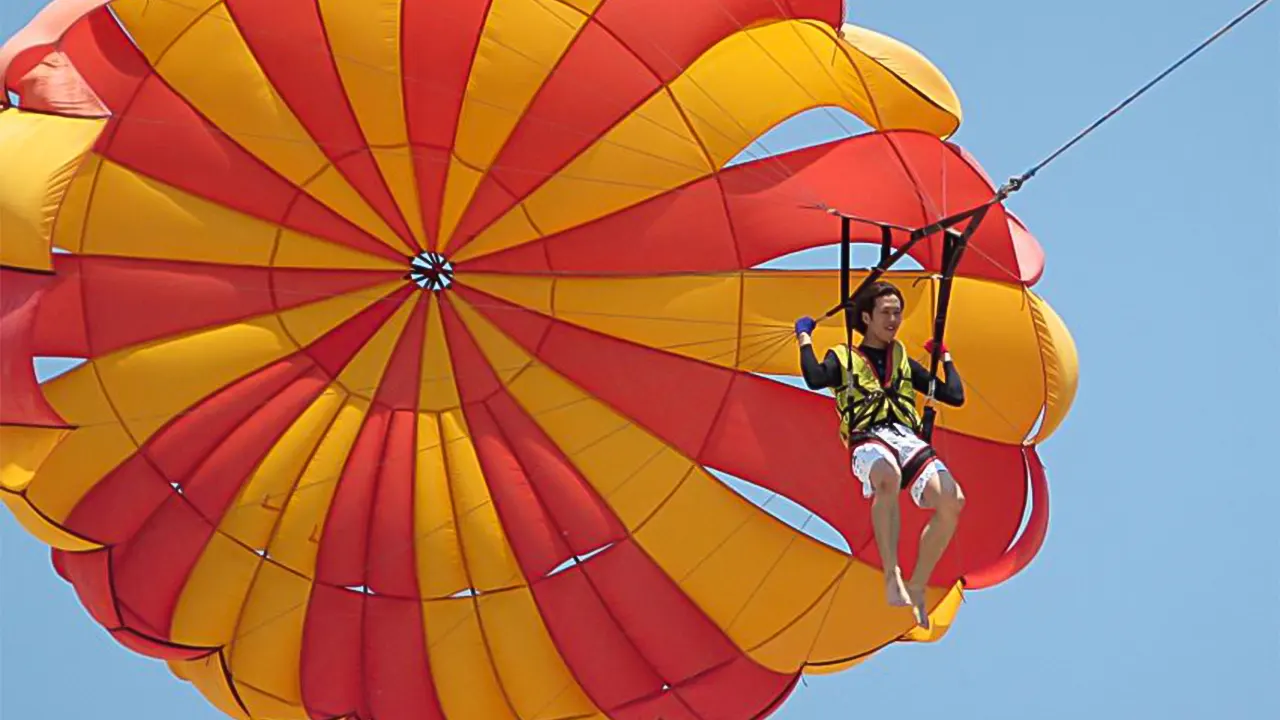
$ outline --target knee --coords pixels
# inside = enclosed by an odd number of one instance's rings
[[[880,460],[873,464],[870,473],[871,482],[876,495],[885,497],[897,495],[901,486],[901,474],[893,464]]]

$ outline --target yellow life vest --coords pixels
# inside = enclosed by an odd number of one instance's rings
[[[842,344],[833,348],[841,367],[841,385],[834,390],[842,440],[848,444],[851,432],[863,431],[877,424],[898,422],[916,432],[920,430],[920,418],[917,412],[908,355],[901,342],[894,341],[887,363],[889,378],[880,378],[872,363],[855,348],[850,368],[848,348]]]

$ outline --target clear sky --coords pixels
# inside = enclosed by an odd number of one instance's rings
[[[1052,507],[1048,543],[1032,566],[1008,583],[969,595],[956,625],[940,644],[893,647],[847,673],[809,678],[775,717],[791,720],[947,713],[956,718],[1279,717],[1280,585],[1274,528],[1280,490],[1273,457],[1280,331],[1276,275],[1280,267],[1280,82],[1280,3],[1273,3],[1187,65],[1042,173],[1009,203],[1047,248],[1047,272],[1037,289],[1063,317],[1078,344],[1081,361],[1080,391],[1068,421],[1041,451],[1049,470]],[[1077,0],[1073,2],[851,2],[847,19],[901,39],[924,52],[951,79],[964,105],[966,123],[957,137],[999,181],[1027,168],[1208,35],[1247,4],[1246,0]],[[212,720],[223,717],[161,663],[127,652],[94,624],[50,566],[48,552],[5,513],[0,519],[0,716],[6,720],[66,720],[89,717],[147,720]],[[773,150],[825,140],[830,124],[797,122],[766,140]],[[4,0],[0,7],[0,38],[10,36],[34,14],[44,0]]]

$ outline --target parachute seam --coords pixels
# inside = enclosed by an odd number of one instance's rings
[[[698,457],[690,457],[671,446],[671,442],[665,438],[662,434],[656,432],[649,428],[644,424],[637,421],[628,413],[624,412],[612,403],[603,398],[594,395],[588,390],[583,389],[584,394],[592,396],[598,402],[611,409],[612,412],[627,420],[629,425],[633,425],[638,428],[644,431],[659,442],[666,448],[673,450],[678,455],[686,459],[690,462],[690,467],[681,480],[673,489],[655,508],[652,512],[641,521],[637,525],[634,529],[628,531],[627,535],[633,542],[637,549],[648,557],[652,563],[653,560],[644,549],[634,542],[634,535],[642,528],[654,517],[655,517],[662,507],[666,505],[692,475],[695,470],[703,467],[703,461]],[[729,645],[736,653],[734,660],[727,662],[733,662],[740,658],[744,658],[759,667],[765,667],[758,663],[755,659],[750,657],[749,650],[739,647],[718,624],[707,615],[705,610],[690,598],[688,598],[693,607],[707,619],[711,622],[712,626],[728,641]],[[726,368],[721,368],[718,366],[713,366],[730,374],[729,381],[727,385],[715,417],[709,426],[703,441],[703,445],[698,454],[699,456],[703,454],[713,432],[716,422],[721,414],[727,401],[730,389],[740,374]],[[674,584],[680,588],[679,582],[668,574],[658,565],[658,570]],[[551,317],[551,327],[564,322],[558,318]],[[474,292],[481,295],[488,295],[482,291],[474,289],[471,289]],[[588,328],[581,328],[586,332],[596,334],[595,331]],[[549,367],[554,372],[559,376],[564,374]],[[542,315],[542,313],[525,309],[527,311]],[[571,458],[569,458],[570,462],[574,464],[575,468],[577,467]],[[618,339],[619,343],[628,341]],[[721,667],[718,665],[710,669],[714,669]],[[540,350],[533,350],[536,355]],[[573,385],[578,386],[578,384],[570,381]],[[544,338],[550,334],[549,331]]]
[[[130,43],[139,59],[147,68],[147,74],[138,81],[119,115],[112,118],[113,129],[104,149],[110,149],[115,143],[119,128],[132,108],[146,83],[150,79],[164,87],[173,98],[179,101],[199,121],[201,130],[218,135],[241,153],[246,160],[294,191],[295,196],[305,194],[320,206],[333,211],[329,206],[307,193],[304,187],[326,170],[332,163],[327,164],[302,183],[297,183],[280,173],[248,149],[234,137],[220,128],[201,110],[194,105],[156,70],[160,58],[153,64],[136,44]],[[105,158],[140,175],[153,179],[193,195],[197,194],[171,182],[162,180],[153,174],[140,171],[129,164],[112,157],[103,152]],[[340,216],[356,232],[374,243],[393,249],[384,241],[344,216]],[[217,7],[225,4],[225,0],[220,0],[208,8],[185,30],[176,37],[169,47],[176,43],[196,22]],[[270,221],[282,224],[289,214],[288,209],[296,199],[282,210],[279,219],[272,218]],[[128,38],[127,30],[109,6],[108,12],[114,17],[121,32]],[[267,219],[255,214],[244,213],[256,218]],[[159,121],[155,124],[183,124]],[[175,5],[173,0],[161,0]],[[199,196],[205,200],[210,198]]]
[[[705,453],[717,422],[723,413],[732,386],[743,373],[699,359],[676,355],[678,359],[686,360],[728,375],[728,380],[716,411],[708,425],[697,454],[690,456],[674,448],[665,434],[657,432],[604,398],[594,394],[589,389],[583,388],[583,392],[645,432],[690,461],[693,466],[705,466],[701,456]],[[541,355],[543,346],[555,328],[560,325],[568,325],[596,337],[630,346],[643,351],[656,352],[664,356],[673,355],[656,348],[636,343],[626,339],[602,333],[588,327],[573,325],[558,317],[547,315],[539,311],[521,307],[521,311],[548,319],[548,326],[537,346],[529,352],[534,356]],[[469,288],[471,292],[493,300],[497,299],[482,290]],[[489,307],[495,311],[505,309],[501,303],[494,302],[480,307]],[[542,361],[549,369],[560,375],[564,374]],[[516,344],[525,345],[516,339]],[[573,382],[575,386],[581,387],[579,383]]]
[[[747,281],[746,272],[738,272],[738,292],[737,313],[736,334],[734,352],[734,368],[739,369],[742,362],[743,339],[745,308],[745,288]],[[740,259],[738,264],[743,264]],[[738,245],[735,238],[735,246]]]
[[[112,545],[104,547],[106,555],[105,560],[108,590],[111,604],[118,626],[106,629],[114,636],[116,632],[124,631],[134,634],[147,641],[169,648],[177,650],[207,650],[213,651],[217,648],[206,648],[175,643],[160,636],[155,627],[141,628],[132,626],[125,616],[125,611],[143,621],[143,616],[132,608],[122,599],[117,591],[115,566],[116,560],[115,552],[116,546]]]
[[[156,69],[170,51],[200,22],[211,17],[213,12],[220,7],[224,7],[232,27],[245,46],[256,67],[270,86],[273,92],[295,118],[309,140],[329,159],[329,154],[302,120],[297,117],[289,103],[280,93],[269,72],[262,65],[240,28],[229,2],[225,0],[218,0],[197,14],[186,27],[171,40],[152,62],[134,41],[133,45],[148,66],[148,77],[153,77],[170,90],[174,97],[180,99],[183,105],[203,121],[208,128],[216,128],[219,134],[238,148],[257,165],[280,178],[286,185],[294,188],[297,193],[304,193],[321,205],[332,210],[329,205],[310,195],[304,188],[331,167],[341,174],[347,184],[364,202],[377,218],[385,223],[385,219],[373,208],[365,194],[352,184],[347,176],[332,159],[303,183],[296,183],[277,171],[228,133],[222,130],[186,96],[179,92]],[[340,94],[362,141],[369,147],[368,141],[342,84],[342,79],[337,67],[323,14],[317,2],[314,6],[321,27],[328,58],[339,83]],[[374,162],[380,180],[402,222],[407,222],[382,174],[380,166]],[[344,220],[361,233],[381,244],[386,245],[384,241],[343,215]],[[132,39],[122,21],[115,14],[114,9],[108,9],[122,30]],[[135,93],[120,115],[121,122],[139,92]],[[422,249],[410,231],[408,247]],[[186,9],[190,8],[172,0],[160,0],[171,5]],[[347,155],[358,155],[361,151],[356,149]],[[400,235],[394,228],[390,228],[396,236]],[[141,81],[137,87],[140,92],[142,85]]]
[[[652,673],[666,684],[670,684],[670,680],[654,666],[652,660],[643,653],[631,635],[617,617],[586,569],[585,563],[577,560],[577,556],[565,541],[565,546],[575,560],[575,566],[581,568],[581,576],[590,587],[602,609],[609,617],[617,631],[623,636],[638,658],[642,659]],[[482,403],[494,421],[494,427],[504,446],[509,450],[537,503],[548,523],[555,528],[559,537],[563,539],[567,534],[557,518],[551,513],[541,492],[533,481],[524,462],[515,451],[509,435],[501,426],[489,405],[492,396]],[[580,486],[598,500],[623,530],[623,541],[628,541],[647,557],[612,509],[608,507],[585,479],[577,465],[554,440],[548,437],[549,444],[559,452],[573,468],[574,475]],[[523,414],[545,434],[541,427],[528,415],[527,410],[505,387],[497,392],[506,396],[516,409]],[[581,677],[571,666],[570,662],[561,654],[565,667],[583,692],[589,696],[593,695],[584,684]],[[541,611],[542,607],[532,586],[546,580],[544,576],[529,583],[532,598]],[[595,555],[592,559],[605,554],[617,546],[614,540],[615,544]],[[543,623],[548,634],[556,634],[549,623]],[[592,703],[603,710],[603,704],[593,697]]]
[[[865,57],[894,78],[904,88],[943,114],[954,118],[954,127],[938,139],[946,140],[954,136],[958,131],[961,122],[960,118],[955,116],[946,108],[925,93],[895,70],[888,66],[877,62],[866,53],[846,40],[846,44],[861,56]],[[838,33],[842,40],[844,34]]]
[[[467,407],[478,407],[493,420],[493,426],[502,440],[503,445],[507,447],[521,472],[528,479],[529,475],[525,469],[525,465],[516,454],[515,450],[494,414],[488,402],[505,388],[500,388],[484,400],[473,402],[463,402],[462,407],[463,414],[467,414]],[[484,640],[485,652],[489,659],[489,664],[493,671],[494,679],[502,693],[503,700],[511,714],[516,716],[520,715],[520,711],[516,710],[515,703],[511,699],[511,695],[507,691],[507,686],[498,670],[497,660],[494,659],[493,650],[489,643],[489,634],[484,632],[484,625],[480,618],[479,604],[476,608],[476,623],[480,625],[480,633]],[[532,580],[525,575],[524,569],[520,568],[520,557],[517,552],[511,551],[516,564],[517,582],[523,579],[522,588],[526,588],[535,604],[540,606],[532,588]],[[498,510],[498,503],[493,500],[493,490],[489,485],[490,481],[488,473],[484,473],[484,480],[485,488],[494,507],[494,512],[498,515],[499,523],[503,522]],[[535,498],[543,509],[544,514],[555,525],[554,521],[549,515],[534,484],[530,482],[529,487]],[[550,634],[550,628],[544,624],[544,629]],[[507,534],[506,527],[503,527],[503,537]],[[477,455],[476,460],[481,463],[483,469],[483,464]],[[573,671],[567,668],[573,676]],[[466,331],[469,337],[470,331]],[[469,419],[467,425],[471,424]],[[474,338],[470,339],[475,342]]]
[[[207,122],[207,118],[204,118],[204,116],[197,112],[194,114],[196,114],[206,121],[208,125],[207,130],[212,130],[222,135],[226,136],[230,139],[226,134],[226,133],[210,123]],[[375,240],[375,242],[381,242],[369,235],[368,232],[358,226],[353,225],[352,227],[367,237]],[[283,140],[287,140],[287,138],[281,138],[273,136],[252,135],[247,133],[240,133],[244,136],[263,137],[270,137],[274,139]],[[634,152],[641,152],[640,150],[626,146],[620,144],[615,142],[611,142],[610,144],[614,144]],[[285,183],[297,189],[297,184],[285,179]],[[106,135],[114,135],[115,131],[114,127],[108,129]],[[134,118],[133,121],[139,123],[143,123],[148,122],[147,120]],[[757,159],[762,162],[765,160],[768,160],[770,156],[767,156]],[[178,4],[171,0],[159,0],[171,4]],[[410,147],[417,147],[423,144],[409,143]],[[230,142],[243,150],[241,146],[233,140]],[[495,164],[491,167],[509,167],[505,165]],[[758,173],[763,169],[757,169],[752,171]],[[671,191],[670,189],[664,188],[659,188],[665,191]],[[589,178],[581,178],[584,180],[593,180],[595,179]],[[431,145],[425,145],[425,147],[436,147]],[[788,177],[790,176],[784,173],[783,177]],[[181,96],[174,93],[175,96],[181,98]],[[194,111],[194,108],[191,108],[189,104],[188,107]],[[350,61],[353,58],[345,58]],[[475,59],[473,57],[469,62],[473,61]],[[456,136],[456,126],[455,128],[455,138]],[[725,135],[726,139],[730,136]],[[154,72],[150,72],[149,74],[154,74]],[[255,157],[250,154],[249,155],[251,157]],[[601,25],[602,29],[605,26]],[[642,119],[645,116],[641,115]],[[179,5],[180,8],[184,6]],[[655,121],[650,120],[651,123]],[[658,127],[662,127],[659,124]],[[503,187],[500,184],[499,187]],[[441,148],[444,149],[449,149],[447,148]],[[256,156],[254,159],[257,160]],[[136,45],[134,49],[136,50]],[[720,133],[723,135],[725,133]],[[441,192],[443,193],[443,188]],[[483,25],[482,28],[483,31]]]
[[[276,82],[250,46],[248,39],[244,35],[228,0],[222,0],[226,5],[232,26],[243,41],[251,56],[275,95],[279,98],[312,142],[330,160],[325,169],[331,167],[343,177],[346,183],[376,216],[413,251],[420,252],[425,250],[416,238],[399,202],[392,191],[381,166],[372,152],[372,146],[346,89],[345,82],[337,62],[338,57],[334,52],[328,24],[319,1],[313,4],[320,27],[325,51],[321,54],[326,57],[337,81],[337,88],[355,131],[368,151],[368,156],[379,178],[381,190],[385,192],[396,217],[407,232],[408,237],[401,236],[400,232],[373,206],[373,202],[341,168],[325,146],[295,111],[280,91]],[[362,151],[358,149],[348,152],[349,156],[363,155]],[[400,32],[403,36],[403,22],[399,22]],[[404,2],[399,5],[399,11],[403,14]],[[343,217],[354,225],[353,220]],[[402,114],[404,100],[402,91]]]
[[[871,109],[875,118],[876,130],[884,130],[886,123],[881,114],[879,105],[875,102],[875,95],[870,90],[870,85],[862,69],[849,54],[850,48],[863,57],[867,57],[874,64],[879,67],[885,66],[872,60],[862,51],[854,47],[848,41],[844,40],[841,29],[836,29],[835,33],[837,40],[841,41],[834,44],[833,51],[843,54],[849,61],[849,65],[853,70],[866,93],[867,103]],[[922,191],[921,187],[923,183],[917,177],[909,162],[897,147],[892,138],[887,133],[885,137],[893,148],[903,168],[907,172],[909,181],[918,196],[929,206],[929,210],[939,216],[942,215],[933,204],[928,194]],[[798,29],[792,26],[793,31],[818,65],[832,82],[833,86],[838,90],[845,101],[852,105],[849,94],[845,92],[838,80],[832,73],[829,67],[823,64],[821,60],[800,34]],[[895,73],[888,72],[910,90],[919,94],[917,90]],[[843,124],[828,111],[828,115],[843,129]],[[775,63],[782,67],[782,63],[775,59]],[[932,105],[932,100],[925,99]],[[802,87],[799,82],[795,81],[797,85]],[[946,167],[944,162],[943,167],[944,172]],[[930,252],[931,258],[934,253]],[[946,188],[944,183],[944,194]]]
[[[638,109],[658,95],[658,93],[664,91],[673,98],[673,103],[683,117],[686,112],[674,98],[670,91],[670,84],[663,80],[663,76],[647,63],[626,43],[621,40],[611,29],[598,19],[593,12],[567,47],[565,51],[549,69],[547,77],[549,78],[572,51],[573,46],[581,36],[588,24],[593,23],[617,42],[619,46],[626,49],[629,55],[633,59],[642,67],[646,69],[657,83],[657,87],[654,91],[639,99],[632,105],[622,111],[622,117],[594,136],[588,145],[604,141],[605,136],[612,130],[617,128],[620,122],[633,115],[637,115],[647,120],[660,128],[664,126],[638,113]],[[546,177],[529,191],[521,195],[514,193],[500,185],[505,190],[513,197],[512,207],[523,206],[524,201],[548,182],[581,155],[580,151],[554,167],[545,170]],[[789,179],[794,177],[795,173],[780,160],[776,154],[771,153],[757,159],[761,164],[771,159],[778,164],[782,165],[783,170],[780,174],[781,179]],[[545,89],[545,82],[525,106],[525,110],[534,105],[538,98]],[[508,135],[501,148],[494,156],[495,161],[500,159],[505,152],[512,136]],[[722,111],[726,110],[713,97],[698,85],[696,81],[689,79],[697,87]],[[610,212],[594,220],[598,221],[641,203],[635,203]],[[471,242],[469,240],[450,249],[459,253]],[[708,165],[711,169],[708,174],[714,175],[720,171],[708,158]],[[698,144],[702,145],[701,136],[690,127],[692,136]],[[683,184],[677,188],[687,187],[704,178],[697,178]],[[673,64],[680,68],[682,72],[687,73],[688,67],[672,60]],[[510,211],[510,209],[504,211],[486,225],[487,227]],[[758,136],[753,136],[746,146],[759,142]],[[506,166],[497,162],[490,164],[490,168],[500,168]],[[655,45],[658,50],[670,60],[670,55]],[[483,252],[472,260],[492,253],[492,252]],[[486,171],[485,178],[490,180],[494,177]],[[733,138],[721,132],[724,137],[732,142]],[[739,129],[743,130],[746,135],[750,134],[738,123]],[[625,149],[637,151],[637,149],[619,145]],[[712,122],[707,125],[713,129],[716,127]],[[676,189],[659,188],[666,192]],[[659,159],[670,162],[669,158],[661,157]],[[456,238],[452,238],[449,243],[452,244]],[[739,23],[739,29],[745,30]],[[776,57],[773,62],[777,63]]]
[[[64,213],[68,209],[67,197],[70,193],[78,178],[82,177],[86,167],[93,166],[94,185],[96,185],[96,175],[101,171],[102,160],[93,161],[101,157],[95,150],[96,141],[82,154],[77,162],[77,168],[63,189],[56,213],[50,226],[49,235],[51,249],[57,237],[59,225]],[[91,197],[84,204],[85,211],[84,226],[88,225],[88,206],[91,201]],[[82,228],[79,251],[83,251],[83,241],[84,231]],[[51,254],[50,261],[51,267],[55,264]],[[104,129],[110,120],[102,123]],[[49,272],[56,274],[56,267]],[[0,86],[1,93],[4,87]]]
[[[921,205],[928,205],[922,209],[926,217],[934,220],[942,216],[941,212],[934,206],[927,193],[923,192],[922,183],[901,151],[897,146],[891,133],[884,132],[885,121],[880,114],[880,110],[872,94],[868,91],[868,104],[871,108],[876,121],[876,135],[884,138],[889,144],[907,176],[908,183],[921,201]],[[862,69],[850,57],[850,64],[858,78],[860,84],[865,90],[870,87]],[[938,265],[937,259],[931,245],[926,244],[933,267]],[[844,52],[844,47],[837,43],[837,50]],[[932,137],[930,133],[923,133]],[[840,84],[836,83],[837,89]]]
[[[118,407],[98,365],[98,357],[93,348],[95,344],[92,339],[93,324],[89,322],[88,297],[88,285],[85,270],[82,262],[79,273],[79,300],[83,322],[86,356],[86,363],[92,371],[102,397],[110,411],[115,417],[122,431],[135,448],[132,455],[140,458],[162,481],[169,478],[144,448]],[[86,222],[81,225],[79,246],[83,252],[89,224],[87,220],[91,215],[102,173],[96,172],[94,176],[85,205]],[[115,596],[114,576],[111,576],[112,600],[116,607],[117,614],[123,624],[123,615],[119,614],[120,600]],[[163,505],[163,501],[138,525],[139,531],[146,526]],[[203,518],[203,514],[181,493],[176,494]],[[105,544],[110,559],[115,544]],[[108,13],[114,18],[114,10],[108,7]],[[98,482],[105,481],[114,468]],[[81,496],[76,503],[82,502],[85,496]],[[165,424],[172,423],[172,418]],[[107,568],[110,573],[110,563]],[[136,87],[141,88],[141,83]]]
[[[218,535],[257,555],[256,551],[240,539],[223,531],[220,526],[227,514],[242,506],[234,504],[234,500],[230,501],[227,508],[223,511],[221,519],[216,522],[182,492],[175,492],[155,507],[139,525],[131,537],[138,537],[153,521],[166,504],[175,496],[183,503],[189,506],[193,512],[208,524],[211,529],[211,536]],[[148,440],[146,448],[139,446],[133,455],[141,459],[152,467],[158,477],[163,481],[178,482],[178,479],[170,478],[167,473],[163,472],[153,459],[149,450],[150,443]],[[265,401],[257,405],[249,415],[255,414],[272,401],[278,398],[293,385],[309,373],[305,369],[300,372],[295,373],[292,379],[288,380],[281,389]],[[206,455],[196,463],[195,467],[184,479],[188,480],[206,465],[212,454]],[[234,383],[218,389],[204,398],[203,402],[207,402],[211,399],[220,395],[232,387]],[[161,433],[185,414],[179,414],[162,426],[152,437]],[[250,476],[267,459],[265,453],[251,471]],[[241,426],[237,425],[231,428],[224,437],[224,441]],[[197,557],[195,563],[189,570],[194,570],[195,565],[199,564],[201,558]],[[221,650],[227,643],[223,643],[214,649]],[[223,442],[218,442],[214,447],[219,447]],[[113,583],[112,590],[114,597],[115,591]],[[173,619],[172,614],[169,619],[171,624]],[[255,568],[255,581],[258,572]],[[280,517],[284,516],[282,508]],[[242,603],[241,612],[245,609]],[[104,477],[104,482],[109,475]],[[173,612],[176,613],[176,606]]]
[[[84,543],[98,546],[90,549],[72,551],[60,549],[55,547],[53,551],[67,553],[89,553],[97,551],[111,549],[111,545],[95,540],[79,532],[73,530],[66,525],[64,520],[57,520],[42,509],[27,496],[26,487],[21,491],[14,491],[0,486],[0,494],[8,494],[18,497],[24,502],[28,509],[57,530],[70,536]],[[67,432],[58,442],[55,448],[63,443],[75,428],[67,428]],[[33,483],[36,476],[33,474]],[[38,468],[36,474],[40,473]]]
[[[529,194],[519,195],[499,184],[511,197],[511,203],[463,242],[457,242],[459,229],[470,216],[475,205],[476,192],[471,193],[459,215],[448,240],[440,242],[446,253],[460,253],[475,237],[501,219],[514,208],[522,205]],[[577,11],[586,18],[565,45],[564,49],[550,66],[534,91],[522,108],[517,110],[521,117],[535,104],[545,91],[548,83],[582,36],[584,32],[594,19],[594,13],[587,14]],[[478,192],[484,181],[494,181],[493,169],[502,167],[499,161],[504,155],[520,125],[518,119],[495,150],[475,187]],[[474,59],[481,41],[485,36],[493,6],[491,0],[486,8],[485,19],[480,25],[480,30],[469,62],[467,87],[459,101],[458,119],[466,99],[469,95],[470,82],[475,68]],[[455,121],[454,141],[449,154],[455,155],[458,132],[462,124]],[[542,184],[556,173],[551,170]],[[448,173],[442,187],[448,182]],[[444,193],[442,189],[442,209]]]
[[[469,588],[475,590],[469,598],[472,606],[478,632],[491,668],[493,668],[494,680],[502,694],[504,702],[513,715],[518,715],[501,677],[496,669],[496,663],[479,604],[482,591],[477,585],[470,564],[464,533],[458,519],[457,501],[454,493],[455,479],[446,444],[442,418],[436,413],[437,434],[441,441],[441,459],[449,489],[449,504],[455,532],[460,562]],[[464,437],[474,448],[474,435],[470,422],[466,420],[467,414],[467,402],[461,402],[459,407],[467,426]],[[448,332],[442,311],[442,330],[448,343]],[[449,303],[449,298],[440,298],[441,307]],[[488,504],[495,504],[491,493]],[[432,681],[434,686],[436,678],[433,673]],[[470,333],[464,326],[461,331]],[[455,387],[459,384],[455,376]],[[451,363],[453,353],[449,352]],[[461,392],[459,387],[459,397],[461,401]],[[485,483],[487,491],[487,477]],[[476,462],[480,462],[478,456]]]
[[[708,666],[678,682],[671,682],[670,678],[665,677],[639,649],[611,610],[586,570],[584,563],[579,562],[584,579],[588,582],[618,629],[655,674],[669,686],[671,692],[694,717],[702,717],[688,703],[680,693],[681,689],[702,677],[742,660],[751,662],[759,667],[763,667],[747,654],[747,650],[738,646],[728,635],[727,630],[720,627],[695,600],[686,594],[685,599],[688,603],[722,638],[732,650],[732,658]],[[565,458],[573,468],[574,472],[583,488],[606,507],[623,528],[625,539],[673,585],[683,590],[679,582],[668,574],[661,565],[635,538],[635,533],[626,529],[625,525],[596,489],[586,478],[574,457],[583,450],[578,450],[573,454],[568,453],[555,439],[548,436],[548,440]],[[563,536],[566,532],[550,512],[541,493],[530,482],[530,487],[548,519]],[[668,690],[660,690],[655,692],[635,698],[613,709],[633,707],[649,700],[661,697]],[[675,494],[675,489],[636,527],[637,531],[654,516]],[[683,486],[698,464],[691,460],[690,467],[675,488]],[[528,415],[527,410],[509,391],[503,390],[507,396],[519,410]],[[506,444],[511,447],[509,436],[495,423]],[[516,458],[525,476],[530,477],[523,462]],[[622,427],[633,427],[635,423],[629,421]]]
[[[720,2],[716,2],[716,6],[739,30],[735,33],[749,39],[791,79],[792,83],[801,89],[812,99],[816,100],[788,69],[761,43],[750,34],[751,28],[746,27],[730,12]],[[766,154],[757,160],[763,164],[770,159],[781,168],[779,175],[784,180],[796,177],[795,171],[782,161],[779,154],[771,151],[760,142],[760,137],[764,134],[754,135],[735,119],[735,123],[744,135],[751,137],[744,147],[748,148],[753,144],[759,144]],[[674,62],[670,55],[655,43],[654,47],[682,70],[682,74],[686,75],[691,83],[696,87],[722,112],[733,120],[733,115],[687,73],[689,68]],[[792,8],[790,15],[774,0],[774,8],[780,11],[778,16],[762,19],[772,24],[785,23],[792,27],[791,23],[805,23],[807,19],[800,17]],[[735,139],[721,132],[730,142]],[[708,127],[715,128],[715,123],[708,123]],[[724,42],[726,38],[721,38],[716,44]],[[698,59],[706,55],[705,50]]]
[[[208,5],[204,10],[195,13],[194,17],[182,28],[156,56],[155,62],[151,62],[126,26],[113,7],[108,6],[110,12],[116,19],[120,26],[133,42],[134,46],[146,60],[151,72],[159,78],[159,73],[154,69],[159,65],[170,50],[198,23],[219,7],[227,5],[226,0],[218,0]],[[169,3],[186,10],[194,10],[194,8],[175,2]],[[145,14],[145,5],[142,13]]]
[[[228,692],[239,708],[247,717],[252,714],[241,695],[238,689],[230,668],[228,659],[224,653],[221,646],[216,650],[216,655],[219,666],[220,674]]]
[[[260,561],[254,570],[232,628],[231,636],[224,647],[229,646],[229,662],[233,660],[240,641],[252,633],[309,604],[316,584],[316,579],[283,563],[261,555]],[[263,567],[269,563],[311,584],[303,601],[292,606],[283,612],[243,632],[242,628],[246,611],[260,580]],[[310,449],[296,476],[292,479],[288,492],[284,495],[280,510],[275,515],[265,543],[266,555],[271,555],[270,549],[277,539],[285,516],[303,478],[314,462],[316,456],[331,434],[348,399],[343,398],[325,425],[316,442]],[[290,429],[297,426],[296,418]],[[301,658],[299,658],[299,672],[301,672]],[[333,387],[332,381],[325,389]]]
[[[716,164],[706,143],[693,124],[685,107],[681,104],[668,83],[662,81],[653,68],[649,68],[661,84],[662,91],[669,99],[703,154],[707,166],[711,168],[711,175],[714,179],[720,204],[724,212],[737,264],[741,267],[744,263],[736,229],[721,176],[723,169]],[[738,314],[738,332],[741,333],[742,311],[742,285],[746,282],[739,273],[740,296]],[[611,36],[630,51],[633,57],[644,64],[637,54],[621,41],[617,36],[610,32]],[[682,187],[692,187],[699,182],[706,179],[706,175],[697,180],[686,183]],[[670,60],[670,55],[658,48]],[[633,207],[643,204],[643,202],[627,207]],[[737,356],[735,352],[735,365],[737,362]],[[612,215],[623,211],[615,211]]]
[[[243,686],[248,688],[259,694],[263,695],[284,705],[301,710],[306,713],[305,705],[301,705],[287,699],[271,691],[265,689],[254,683],[239,678],[235,682],[237,686]],[[252,717],[246,707],[246,716]],[[240,695],[236,692],[237,700]],[[230,678],[230,671],[228,670],[228,674]]]
[[[835,602],[838,586],[848,572],[853,562],[858,562],[865,565],[851,555],[846,557],[840,569],[810,603],[788,621],[780,626],[776,630],[747,649],[748,653],[758,651],[776,640],[806,619],[823,601],[827,598],[827,609],[815,632],[815,636],[806,655],[804,662],[808,665],[808,659],[822,633],[826,620],[826,616]]]
[[[1024,288],[1023,292],[1029,308],[1042,361],[1041,366],[1042,375],[1045,385],[1045,396],[1042,408],[1045,415],[1049,414],[1053,398],[1060,396],[1061,385],[1060,370],[1055,344],[1052,340],[1046,319],[1037,304],[1035,296],[1029,288]],[[1043,419],[1037,428],[1034,424],[1024,439],[1022,444],[1035,444],[1042,440],[1041,434],[1044,428]]]
[[[450,168],[449,158],[455,159],[460,163],[466,164],[456,151],[461,123],[462,112],[468,98],[479,43],[483,39],[493,7],[493,0],[484,0],[485,8],[472,41],[469,45],[471,51],[466,59],[466,72],[461,92],[458,97],[456,106],[451,113],[452,130],[449,146],[442,148],[447,154],[440,176],[439,186],[434,207],[435,221],[433,249],[442,250],[451,244],[457,232],[457,226],[474,200],[474,192],[460,213],[449,238],[443,237],[444,206],[449,184]],[[410,78],[405,76],[401,82],[407,82]],[[483,171],[482,178],[487,176],[487,171]]]
[[[381,432],[377,464],[373,470],[374,478],[370,492],[370,502],[364,520],[364,555],[360,570],[361,584],[364,591],[360,593],[360,618],[358,646],[359,666],[359,688],[357,706],[357,716],[362,715],[364,710],[372,707],[372,697],[370,685],[374,685],[370,665],[370,654],[367,650],[371,642],[369,626],[372,576],[371,553],[379,493],[383,485],[388,449],[392,436],[391,431],[397,411],[387,405],[383,410],[386,420]],[[379,389],[386,388],[386,378],[391,369],[396,350],[407,334],[403,327],[380,376]],[[377,407],[376,397],[379,393],[375,391],[370,399],[369,411],[365,419],[365,428]],[[341,478],[335,488],[335,501],[342,482]],[[413,552],[416,548],[412,542],[404,551]],[[415,422],[414,437],[416,448],[416,426]],[[349,461],[355,454],[347,455]],[[412,320],[412,312],[406,320]],[[336,502],[331,504],[331,508],[336,507]],[[386,567],[385,563],[377,567]]]
[[[379,384],[368,387],[349,387],[341,378],[342,372],[369,340],[364,341],[351,357],[342,363],[342,367],[332,374],[312,353],[317,342],[330,333],[354,321],[383,302],[396,302],[400,307],[409,302],[409,297],[397,300],[396,296],[404,294],[406,288],[400,287],[375,297],[368,303],[363,305],[354,313],[343,318],[310,343],[302,344],[288,331],[287,324],[282,316],[284,310],[277,311],[276,316],[278,323],[298,346],[297,353],[305,356],[315,364],[331,384],[340,388],[349,395],[369,400],[371,407]],[[379,323],[379,327],[384,326],[394,318],[398,308],[389,314],[387,318]]]

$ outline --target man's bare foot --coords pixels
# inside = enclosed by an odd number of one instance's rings
[[[912,603],[908,590],[899,569],[895,568],[894,570],[886,574],[885,578],[886,582],[886,593],[888,604],[895,607],[903,607],[910,606]]]
[[[910,601],[917,624],[922,628],[926,630],[930,628],[930,623],[926,600],[926,588],[922,587],[910,587],[908,590]]]

